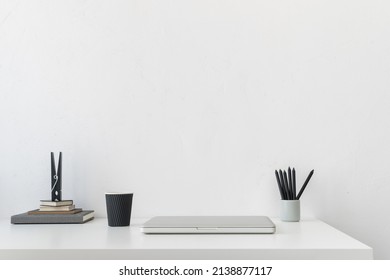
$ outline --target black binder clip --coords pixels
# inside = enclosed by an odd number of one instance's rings
[[[51,200],[54,201],[61,201],[62,199],[62,151],[61,153],[60,151],[57,171],[56,172],[55,163],[54,154],[55,153],[51,152]]]

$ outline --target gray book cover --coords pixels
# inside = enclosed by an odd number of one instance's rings
[[[84,211],[74,214],[69,215],[57,214],[33,215],[27,213],[29,212],[11,216],[11,223],[14,224],[75,224],[84,223],[93,219],[94,217],[94,210],[84,210]]]

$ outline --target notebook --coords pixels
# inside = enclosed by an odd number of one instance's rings
[[[214,233],[275,233],[275,225],[268,217],[264,216],[156,216],[144,223],[141,227],[141,231],[145,233],[190,233],[194,234],[207,233],[207,234]]]

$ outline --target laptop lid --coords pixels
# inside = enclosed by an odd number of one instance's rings
[[[267,216],[156,216],[144,223],[141,227],[141,231],[145,233],[196,233],[194,234],[203,233],[275,233],[275,225]]]

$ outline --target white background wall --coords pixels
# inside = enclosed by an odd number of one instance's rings
[[[105,216],[104,191],[131,191],[135,193],[133,216],[143,217],[157,215],[278,215],[278,193],[273,171],[277,168],[297,167],[299,186],[312,168],[315,173],[302,199],[302,216],[319,218],[373,247],[376,258],[390,258],[389,188],[390,184],[390,116],[390,4],[386,1],[341,0],[327,1],[176,0],[70,1],[8,1],[0,0],[0,216],[7,219],[11,215],[38,207],[40,199],[50,199],[50,152],[64,152],[63,181],[64,198],[74,199],[77,206],[96,210],[97,216]]]

